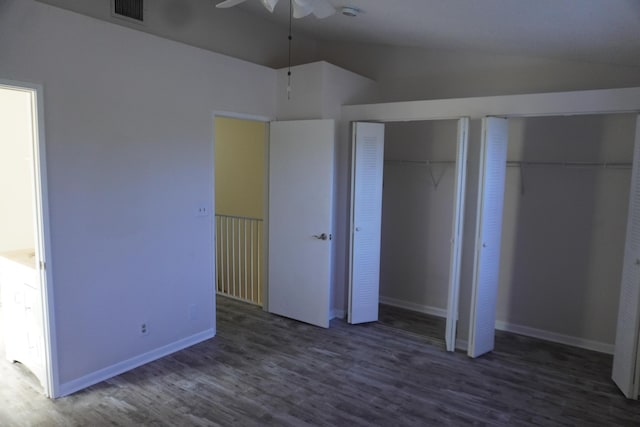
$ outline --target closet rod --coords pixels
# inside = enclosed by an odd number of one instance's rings
[[[604,168],[621,169],[631,169],[633,164],[629,162],[587,162],[565,161],[506,161],[507,167],[536,166],[549,167],[587,168],[590,167]],[[456,162],[452,160],[385,160],[385,163],[390,164],[426,165],[443,164],[455,164]]]
[[[624,162],[586,162],[564,161],[543,161],[539,162],[525,161],[507,161],[507,167],[535,166],[548,167],[586,168],[594,167],[599,168],[624,169],[632,169],[632,163]]]
[[[455,164],[455,161],[445,160],[424,160],[420,161],[416,160],[385,160],[385,163],[390,164],[400,164],[421,165],[444,164]]]

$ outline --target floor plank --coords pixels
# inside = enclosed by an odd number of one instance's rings
[[[68,397],[52,401],[38,394],[34,380],[19,367],[0,360],[0,426],[125,426],[140,425],[157,426],[274,425],[283,426],[330,425],[370,426],[457,425],[640,425],[640,402],[625,400],[610,380],[611,356],[500,332],[496,335],[496,351],[473,361],[462,353],[449,354],[443,351],[440,337],[425,330],[419,317],[382,307],[380,323],[353,326],[337,320],[326,330],[265,313],[260,308],[223,298],[218,299],[218,337],[129,372]]]

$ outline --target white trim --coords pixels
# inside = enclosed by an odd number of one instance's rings
[[[487,116],[516,117],[525,116],[549,116],[591,114],[606,114],[635,112],[640,111],[640,87],[563,92],[447,99],[342,106],[342,119],[348,121],[368,120],[381,121],[404,121],[456,119],[465,116],[475,119]]]
[[[261,298],[263,311],[269,312],[269,300],[268,296],[269,282],[269,254],[268,250],[269,238],[269,223],[270,219],[269,212],[270,207],[269,203],[270,185],[269,179],[270,173],[270,130],[271,122],[266,120],[264,140],[265,141],[264,154],[264,176],[263,199],[263,227],[262,258],[261,262],[262,268],[262,294]]]
[[[442,308],[408,302],[398,299],[381,296],[379,298],[380,303],[391,306],[405,309],[438,317],[445,318],[447,314],[447,310]]]
[[[215,121],[216,115],[213,111],[211,122],[211,137],[210,154],[209,158],[211,163],[211,174],[209,180],[209,194],[211,198],[210,221],[211,233],[210,237],[211,259],[211,266],[210,270],[211,274],[211,285],[213,289],[213,315],[212,324],[214,325],[214,329],[217,329],[217,245],[216,208],[215,185]]]
[[[352,311],[353,273],[353,256],[354,230],[355,176],[356,126],[356,122],[349,123],[350,129],[350,138],[348,142],[350,145],[351,151],[349,165],[349,177],[350,181],[349,192],[349,224],[348,228],[349,240],[348,244],[347,279],[347,308],[346,319],[349,324],[352,320]]]
[[[56,337],[52,265],[48,194],[44,116],[43,86],[39,84],[5,79],[0,79],[0,86],[12,90],[19,90],[29,92],[32,97],[33,137],[33,168],[36,227],[36,244],[40,259],[46,267],[43,271],[39,266],[39,280],[41,284],[41,297],[45,366],[45,382],[43,386],[45,395],[52,398],[58,397],[59,383],[57,357],[57,341]]]
[[[496,330],[503,331],[552,342],[609,354],[613,354],[614,349],[614,345],[606,343],[558,333],[515,324],[504,321],[496,320],[495,327]],[[443,318],[446,318],[446,310],[436,307],[408,302],[402,300],[380,296],[380,303]],[[457,338],[455,346],[457,350],[467,351],[469,341]]]
[[[495,328],[498,330],[517,334],[552,342],[604,353],[609,354],[613,354],[614,350],[614,345],[573,336],[561,334],[525,326],[518,325],[507,322],[497,320]]]
[[[215,117],[220,117],[236,119],[256,121],[263,122],[269,122],[273,120],[273,119],[266,116],[256,115],[248,113],[243,113],[227,111],[219,110],[213,110],[213,115],[215,120]]]
[[[86,388],[148,363],[152,362],[166,356],[211,338],[215,337],[215,329],[209,329],[204,331],[132,358],[99,370],[74,380],[61,384],[59,390],[60,393],[58,397],[66,396],[75,392]]]

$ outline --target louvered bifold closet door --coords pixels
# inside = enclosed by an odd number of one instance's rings
[[[625,246],[621,287],[612,376],[614,381],[627,398],[637,399],[640,380],[640,357],[638,349],[640,318],[640,181],[640,116],[637,117],[636,124],[634,154]]]
[[[504,195],[508,138],[508,119],[489,117],[482,120],[482,135],[476,231],[474,273],[472,287],[472,295],[468,355],[475,358],[494,349],[495,317],[498,284]]]
[[[453,226],[451,244],[450,269],[446,326],[445,339],[447,351],[453,352],[455,349],[458,315],[459,293],[461,266],[465,200],[466,194],[465,188],[466,180],[468,136],[469,126],[469,118],[461,118],[458,122],[457,146],[456,161],[456,170],[454,204],[454,216],[452,220]]]
[[[384,125],[379,123],[365,123],[355,122],[353,126],[352,157],[351,230],[348,320],[351,324],[378,321],[381,226],[382,194],[382,184],[384,161]]]

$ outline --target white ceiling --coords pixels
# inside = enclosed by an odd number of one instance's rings
[[[313,37],[332,42],[350,42],[464,51],[557,58],[640,66],[640,0],[330,0],[336,7],[351,6],[361,10],[362,14],[354,19],[339,14],[320,20],[312,16],[294,21],[294,31],[303,31]],[[288,20],[288,0],[281,0],[272,16],[257,0],[248,0],[239,7],[251,13],[257,14],[286,27]],[[211,0],[217,3],[223,0]]]

